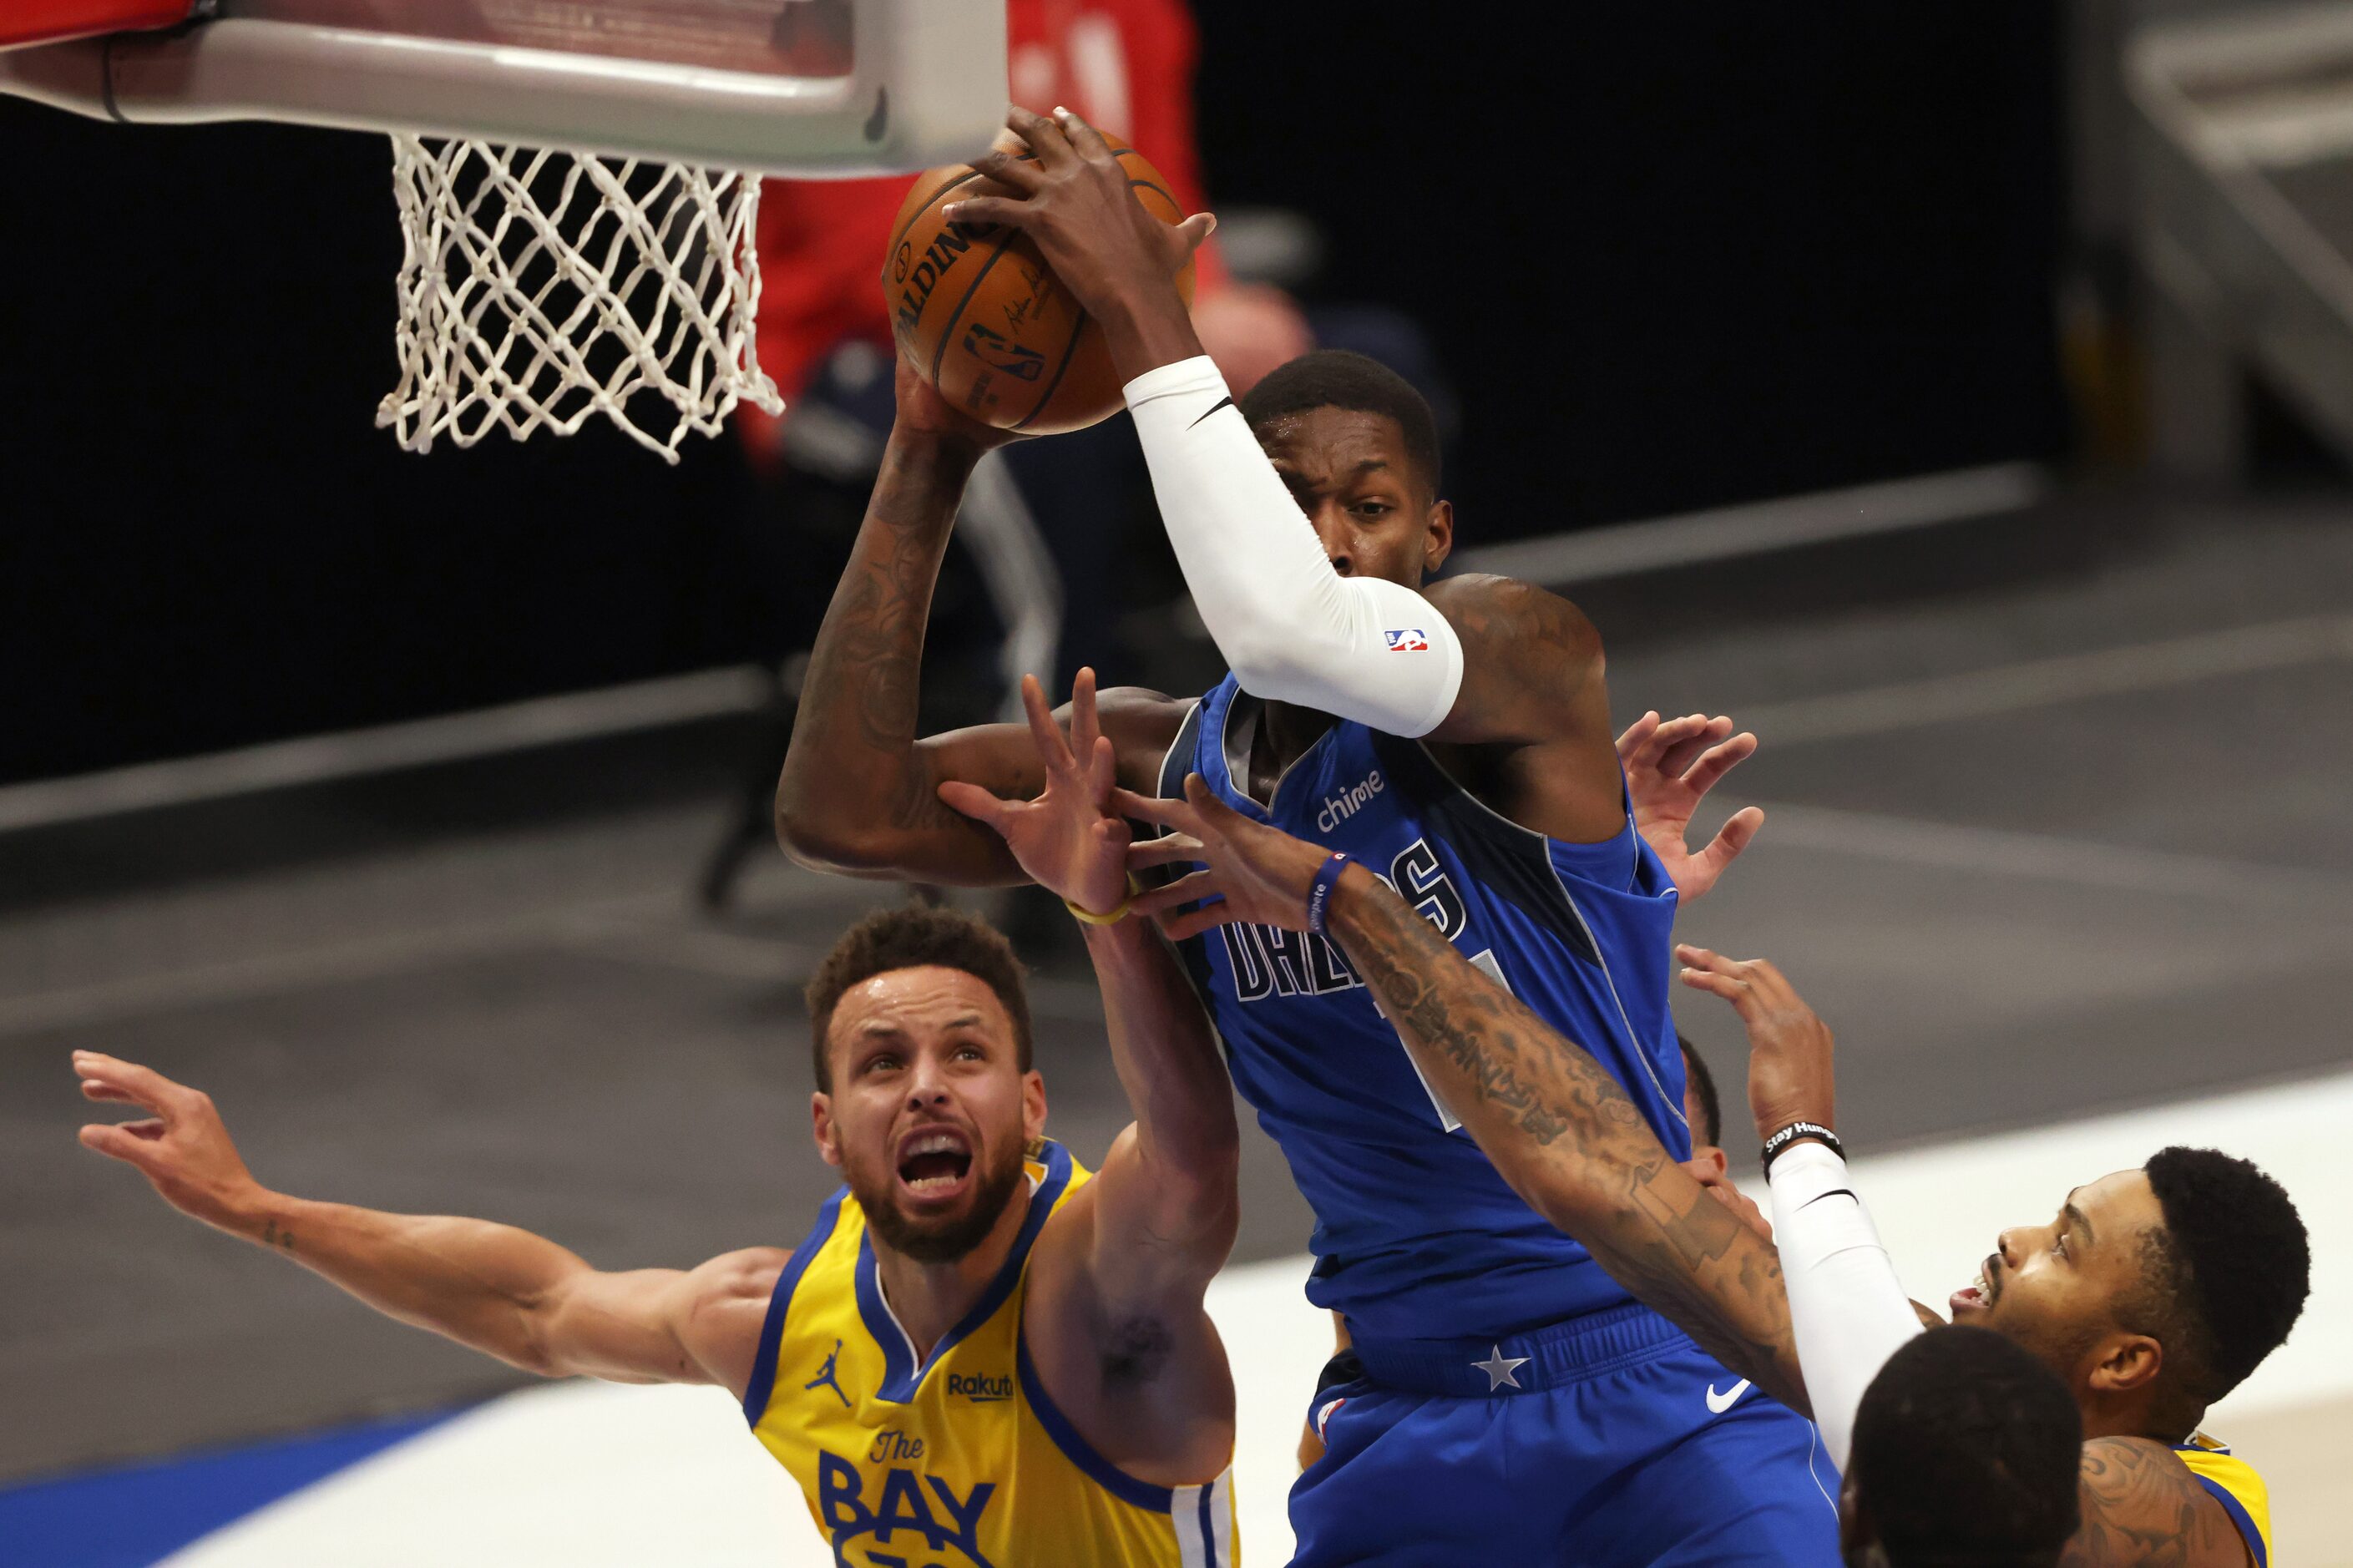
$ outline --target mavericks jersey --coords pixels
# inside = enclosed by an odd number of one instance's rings
[[[1224,1042],[1236,1085],[1283,1152],[1317,1219],[1309,1299],[1345,1314],[1359,1338],[1500,1338],[1630,1300],[1584,1250],[1515,1195],[1419,1073],[1335,942],[1271,927],[1229,924],[1185,944],[1186,955]],[[1689,1157],[1682,1062],[1666,1002],[1675,889],[1631,824],[1601,844],[1556,842],[1499,816],[1451,781],[1420,743],[1339,720],[1282,775],[1265,808],[1247,794],[1248,761],[1260,705],[1229,677],[1195,707],[1163,763],[1160,794],[1181,796],[1185,773],[1197,771],[1227,805],[1294,836],[1348,854],[1388,882],[1469,959],[1610,1071],[1676,1160]]]
[[[2231,1515],[2256,1568],[2268,1568],[2270,1545],[2267,1489],[2259,1473],[2244,1460],[2233,1456],[2228,1447],[2200,1432],[2193,1435],[2188,1443],[2175,1446],[2175,1451],[2202,1486]]]
[[[1021,1568],[1048,1563],[1101,1563],[1114,1568],[1227,1568],[1235,1559],[1230,1472],[1207,1486],[1157,1487],[1126,1476],[1094,1453],[1048,1397],[1029,1360],[1022,1332],[1027,1259],[1050,1213],[1090,1177],[1061,1145],[1046,1142],[1029,1163],[1029,1216],[1002,1269],[967,1315],[920,1363],[883,1295],[861,1210],[846,1190],[830,1199],[776,1285],[744,1406],[756,1437],[795,1477],[838,1563],[865,1568]]]

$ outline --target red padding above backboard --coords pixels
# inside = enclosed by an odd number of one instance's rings
[[[0,8],[0,48],[107,33],[169,27],[186,20],[197,8],[198,0],[14,0]]]

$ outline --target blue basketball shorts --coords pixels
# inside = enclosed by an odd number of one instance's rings
[[[1298,1543],[1293,1568],[1376,1563],[1389,1567],[1554,1564],[1616,1568],[1654,1564],[1810,1568],[1838,1563],[1837,1478],[1811,1423],[1726,1372],[1664,1319],[1639,1305],[1598,1313],[1493,1344],[1450,1341],[1362,1342],[1335,1360],[1309,1411],[1327,1450],[1293,1485],[1289,1508]]]

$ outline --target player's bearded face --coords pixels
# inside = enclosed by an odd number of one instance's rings
[[[985,984],[959,971],[930,967],[879,975],[845,995],[836,1013],[832,1035],[834,1089],[820,1098],[820,1144],[838,1163],[878,1240],[920,1263],[954,1261],[985,1241],[1019,1190],[1032,1120],[1043,1122],[1043,1095],[1035,1074],[1020,1070],[1012,1023]]]
[[[2162,1225],[2162,1215],[2144,1172],[2119,1172],[2070,1192],[2049,1221],[2002,1230],[1974,1281],[1953,1293],[1949,1303],[1953,1321],[1994,1329],[2021,1343],[2076,1388],[2113,1335],[2137,1331],[2119,1319],[2130,1317],[2140,1282],[2141,1243],[2149,1227]]]

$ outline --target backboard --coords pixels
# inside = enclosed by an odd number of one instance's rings
[[[58,39],[0,50],[0,91],[134,124],[258,119],[387,132],[415,132],[805,177],[897,173],[977,155],[1000,124],[1006,100],[1007,47],[1003,0],[221,0],[197,6],[168,0],[27,0],[35,17],[0,37]],[[161,32],[114,30],[169,24],[194,10],[197,18]]]

